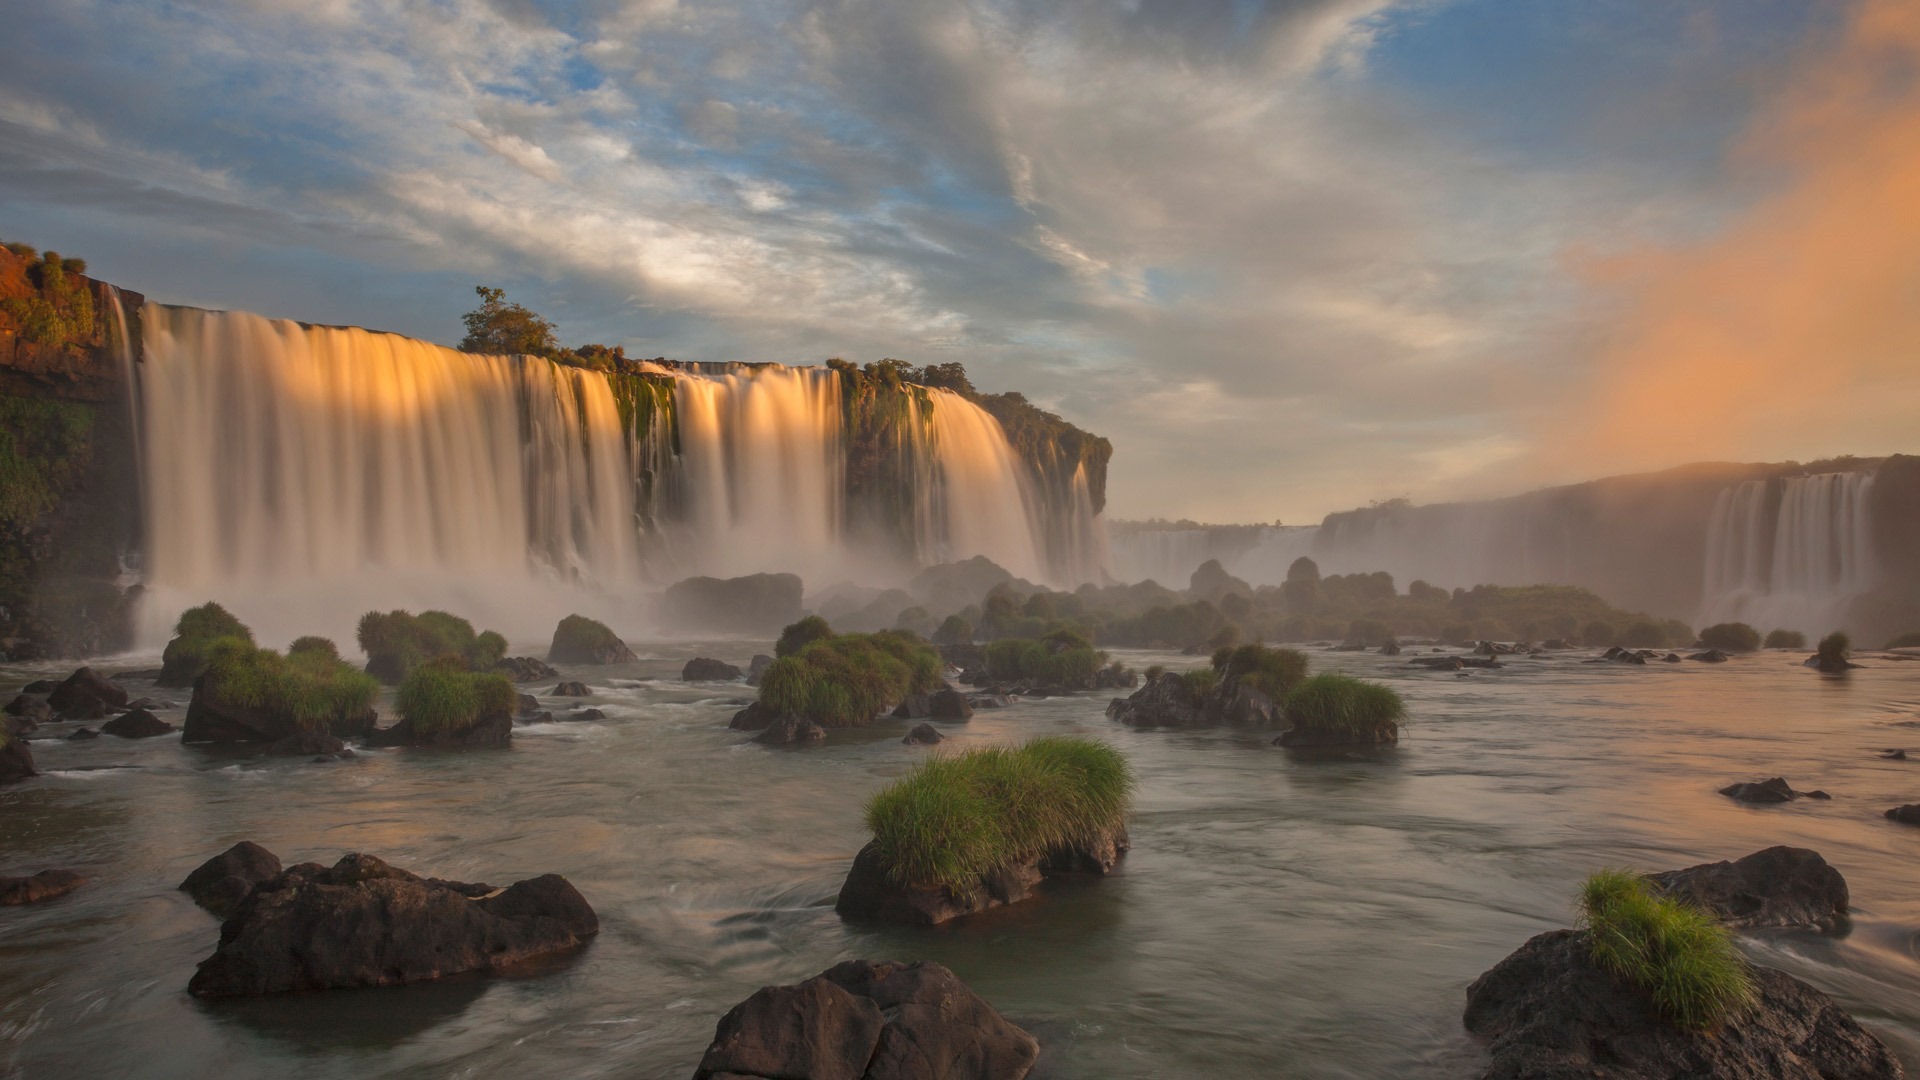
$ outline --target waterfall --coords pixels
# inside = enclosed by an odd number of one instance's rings
[[[446,608],[527,643],[544,637],[560,616],[576,610],[631,626],[641,620],[644,593],[688,576],[796,572],[815,590],[842,580],[889,584],[932,562],[986,555],[1021,577],[1071,587],[1100,566],[1099,529],[1084,475],[1065,497],[1046,493],[993,416],[961,394],[907,385],[887,398],[898,436],[871,441],[864,468],[896,479],[901,488],[877,503],[905,523],[882,539],[850,527],[849,403],[841,374],[829,368],[729,364],[646,367],[609,375],[532,357],[467,354],[398,335],[151,304],[142,309],[143,347],[137,384],[146,530],[144,640],[158,643],[182,608],[219,599],[272,643],[319,631],[348,646],[359,614],[375,608]]]
[[[1879,577],[1872,546],[1868,504],[1874,476],[1866,471],[1747,481],[1725,489],[1717,496],[1707,535],[1703,607],[1698,621],[1703,625],[1726,621],[1745,621],[1763,632],[1776,628],[1795,629],[1814,636],[1842,626],[1852,600],[1870,591]]]

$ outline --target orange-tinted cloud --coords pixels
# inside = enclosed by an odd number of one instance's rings
[[[1590,472],[1597,463],[1631,469],[1702,459],[1806,459],[1839,452],[1920,451],[1920,4],[1910,0],[1861,0],[1837,35],[1812,49],[1731,155],[1734,168],[1761,167],[1779,176],[1780,184],[1704,241],[1691,245],[1641,248],[1581,267],[1581,272],[1614,312],[1591,377],[1543,438],[1550,470]]]

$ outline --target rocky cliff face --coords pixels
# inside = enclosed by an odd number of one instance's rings
[[[85,655],[130,647],[132,594],[122,586],[122,560],[137,550],[141,522],[135,437],[123,357],[138,355],[138,320],[124,326],[118,312],[136,312],[143,299],[86,277],[83,265],[17,248],[0,249],[0,657],[15,659]]]

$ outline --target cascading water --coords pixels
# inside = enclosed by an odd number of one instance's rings
[[[1743,621],[1763,630],[1786,628],[1816,635],[1843,625],[1848,607],[1878,580],[1869,515],[1873,475],[1865,471],[1747,481],[1722,491],[1716,502],[1707,537],[1704,603],[1698,620],[1704,625],[1725,621]]]
[[[848,528],[849,478],[842,378],[834,369],[695,364],[612,376],[531,357],[470,355],[398,335],[148,304],[138,388],[147,514],[145,640],[160,641],[180,609],[216,598],[272,642],[319,631],[346,642],[360,613],[380,607],[445,608],[527,641],[544,635],[561,615],[577,610],[631,625],[640,620],[641,593],[687,576],[795,571],[814,589],[847,579],[865,583],[931,562],[985,555],[1023,578],[1070,586],[1095,575],[1099,530],[1087,491],[1052,509],[992,415],[960,394],[911,386],[902,391],[904,437],[887,451],[890,474],[903,478],[908,551],[891,550]]]

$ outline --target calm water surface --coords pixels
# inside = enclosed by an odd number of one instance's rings
[[[593,684],[605,722],[521,727],[509,752],[363,751],[355,762],[237,761],[166,739],[64,743],[69,724],[44,728],[31,746],[46,777],[0,790],[0,873],[74,866],[92,881],[66,900],[0,911],[0,1077],[688,1077],[722,1012],[763,984],[801,980],[846,957],[933,959],[946,964],[1047,1046],[1037,1077],[1470,1077],[1484,1060],[1458,1023],[1466,984],[1533,934],[1568,924],[1573,887],[1595,867],[1670,868],[1783,843],[1815,847],[1847,875],[1857,909],[1850,935],[1747,937],[1749,953],[1829,991],[1920,1069],[1920,830],[1882,820],[1886,807],[1920,800],[1920,763],[1879,760],[1878,747],[1920,746],[1920,663],[1876,662],[1844,679],[1823,679],[1781,653],[1640,669],[1521,659],[1494,673],[1414,673],[1392,658],[1314,652],[1314,663],[1391,680],[1409,699],[1413,719],[1401,747],[1371,760],[1304,760],[1233,729],[1134,732],[1104,719],[1102,695],[1028,702],[945,728],[958,748],[1059,733],[1105,739],[1127,752],[1142,777],[1131,854],[1118,875],[937,931],[843,925],[831,903],[864,834],[860,804],[927,752],[899,744],[906,725],[889,723],[798,751],[757,747],[724,726],[750,689],[677,682],[680,663],[695,653],[743,661],[766,643],[649,646],[635,665],[563,672]],[[501,884],[550,870],[568,876],[600,913],[603,932],[585,951],[537,975],[205,1005],[184,994],[187,978],[217,941],[217,923],[173,888],[198,863],[242,838],[262,842],[289,863],[365,851],[421,874]],[[1834,799],[1748,809],[1714,793],[1728,782],[1774,775]],[[0,668],[5,691],[53,669]],[[1127,652],[1129,662],[1192,666],[1194,659]]]

